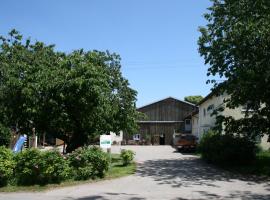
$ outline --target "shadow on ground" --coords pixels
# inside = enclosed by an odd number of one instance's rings
[[[74,198],[70,197],[65,199],[66,200],[106,200],[117,199],[134,200],[145,200],[145,198],[138,197],[136,196],[140,196],[136,194],[120,193],[104,193],[104,195],[99,195],[89,196],[78,198]]]
[[[270,199],[270,195],[267,195],[255,194],[248,191],[238,192],[234,192],[231,194],[227,196],[222,196],[208,192],[204,191],[195,191],[199,193],[201,197],[199,198],[191,198],[194,200],[206,200],[204,199],[211,200],[215,200],[219,199],[226,200],[234,199],[253,200],[268,200]],[[106,193],[103,195],[99,195],[89,196],[78,198],[67,198],[64,200],[107,200],[116,199],[135,200],[146,200],[146,198],[139,197],[133,196],[135,197],[129,197],[135,194],[115,193]],[[184,198],[178,197],[180,198],[175,198],[171,200],[189,200]]]
[[[269,190],[267,183],[270,179],[269,178],[254,176],[246,176],[239,174],[237,174],[217,168],[204,162],[200,159],[195,157],[191,157],[189,158],[180,159],[154,160],[150,160],[140,164],[137,171],[137,175],[143,177],[151,177],[160,184],[164,184],[169,185],[176,188],[185,187],[204,186],[208,186],[211,188],[220,188],[222,191],[222,185],[219,181],[227,182],[241,181],[245,181],[247,185],[254,185],[258,184],[263,183],[266,190]],[[203,197],[207,199],[231,199],[235,198],[246,199],[270,199],[270,195],[265,195],[255,194],[248,191],[239,191],[235,190],[228,196],[220,196],[210,192],[200,191],[193,191],[199,193]],[[231,189],[237,189],[236,187]]]
[[[270,189],[269,181],[265,177],[249,176],[244,176],[240,174],[235,174],[215,167],[204,162],[200,158],[194,157],[187,157],[180,159],[171,159],[149,160],[138,165],[137,174],[134,176],[151,178],[159,184],[163,184],[168,185],[178,190],[185,188],[191,188],[187,191],[191,191],[195,196],[190,198],[197,200],[207,199],[210,200],[221,199],[225,200],[234,199],[257,200],[270,200],[270,194],[254,190],[251,192],[244,186],[252,186],[256,187],[259,183],[266,191]],[[138,200],[143,200],[148,198],[140,194],[130,194],[122,192],[124,193],[102,193],[97,195],[78,198],[67,198],[64,200],[106,200],[115,199]],[[245,182],[241,187],[243,188],[238,188],[238,181],[243,181]],[[179,198],[173,198],[170,200],[187,200],[179,195]],[[221,192],[224,190],[224,184],[228,186],[225,193]],[[231,182],[233,184],[228,187]],[[197,186],[204,186],[202,187],[195,187]]]
[[[237,174],[217,168],[204,162],[200,159],[195,157],[191,157],[183,159],[153,160],[149,160],[139,165],[137,172],[137,176],[147,177],[151,177],[153,178],[161,184],[168,184],[174,187],[182,187],[180,186],[189,187],[195,185],[203,185],[215,187],[219,187],[216,185],[212,182],[218,181],[222,181],[231,182],[235,180],[240,180],[248,182],[249,185],[261,183],[265,183],[267,181],[265,177],[251,176],[244,176],[240,174]]]

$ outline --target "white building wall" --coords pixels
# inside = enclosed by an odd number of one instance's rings
[[[194,114],[196,115],[193,115],[191,119],[192,121],[191,120],[192,126],[192,134],[196,136],[197,137],[199,137],[198,126],[199,128],[198,124],[199,126],[199,114]]]
[[[224,107],[224,109],[220,114],[226,117],[232,116],[236,120],[244,117],[244,111],[242,106],[232,109],[225,107],[224,103],[224,99],[230,98],[228,97],[230,96],[225,93],[225,94],[218,96],[213,95],[213,96],[208,99],[200,105],[199,106],[199,120],[198,129],[199,139],[210,129],[214,127],[216,122],[216,117],[215,115],[211,116],[213,110],[222,107]],[[269,149],[270,147],[270,143],[267,142],[267,136],[264,136],[261,140],[261,146],[265,149]],[[209,111],[208,108],[212,105],[213,105],[213,109]]]

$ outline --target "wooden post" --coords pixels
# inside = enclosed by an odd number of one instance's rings
[[[47,133],[43,132],[43,136],[42,143],[43,147],[45,147],[45,141],[46,137],[45,139],[46,134]]]

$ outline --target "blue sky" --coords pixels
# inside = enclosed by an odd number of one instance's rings
[[[211,86],[205,84],[207,79],[206,72],[207,68],[204,64],[204,60],[199,56],[197,42],[199,36],[198,27],[207,23],[202,16],[210,5],[210,0],[45,0],[41,1],[31,0],[5,0],[1,2],[0,23],[0,34],[5,36],[10,29],[15,28],[25,36],[29,36],[34,40],[39,40],[49,44],[55,44],[57,50],[68,52],[81,48],[88,50],[107,50],[120,54],[122,58],[122,73],[129,80],[131,87],[138,91],[138,97],[137,106],[141,106],[150,102],[170,96],[182,99],[189,95],[208,95]]]

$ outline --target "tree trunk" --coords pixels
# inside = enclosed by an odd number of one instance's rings
[[[86,144],[87,144],[88,139],[86,135],[82,134],[73,134],[73,136],[69,139],[71,140],[67,141],[66,153],[70,153],[76,149],[85,145]]]

